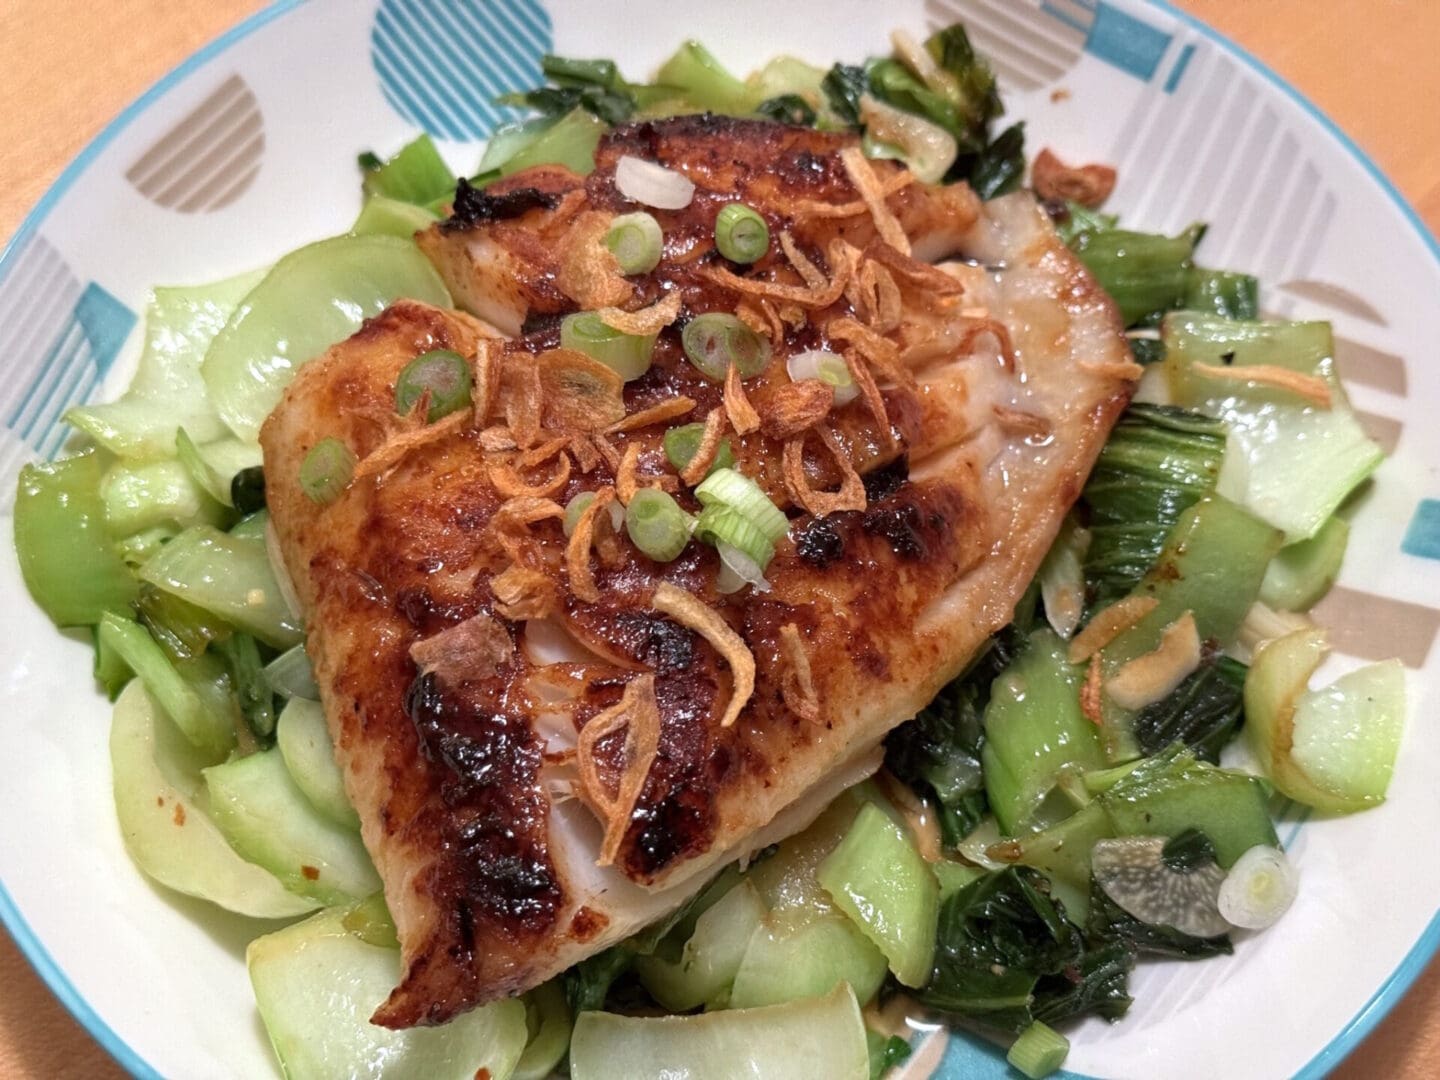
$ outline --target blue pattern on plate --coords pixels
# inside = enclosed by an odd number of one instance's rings
[[[405,119],[433,135],[457,142],[484,139],[499,125],[518,116],[516,110],[495,104],[495,98],[510,91],[531,89],[541,84],[540,57],[552,47],[551,19],[535,0],[380,0],[371,34],[371,59],[386,101]]]
[[[1418,505],[1410,523],[1401,546],[1404,553],[1421,557],[1440,560],[1440,499],[1423,499]]]
[[[938,1078],[963,1078],[967,1080],[1015,1080],[1020,1074],[1008,1065],[1005,1047],[988,1041],[978,1035],[961,1030],[953,1030],[935,1075]],[[1062,1069],[1049,1075],[1056,1080],[1091,1080],[1087,1075]]]
[[[1146,81],[1152,78],[1173,36],[1103,1],[1098,6],[1086,43],[1086,51],[1118,68]]]

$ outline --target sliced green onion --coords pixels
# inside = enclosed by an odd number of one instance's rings
[[[675,469],[682,470],[688,466],[697,452],[704,433],[704,423],[698,422],[669,429],[664,436],[663,445],[668,460]],[[716,469],[732,467],[734,459],[729,440],[724,438],[719,446],[709,472],[713,473]]]
[[[647,212],[641,211],[618,216],[614,219],[605,240],[607,247],[615,256],[623,273],[627,275],[647,273],[655,269],[659,262],[663,246],[663,235],[661,227],[655,218]]]
[[[739,549],[722,541],[715,545],[721,562],[721,568],[716,579],[716,590],[727,595],[738,592],[747,585],[753,586],[758,592],[770,592],[771,584],[764,576],[763,568]]]
[[[1023,1031],[1007,1053],[1007,1061],[1016,1069],[1032,1080],[1040,1080],[1059,1069],[1068,1055],[1069,1044],[1067,1039],[1040,1021],[1035,1021]]]
[[[777,543],[788,531],[789,520],[754,481],[733,469],[716,469],[694,492],[702,505],[720,504],[730,506],[753,523],[771,543]]]
[[[425,422],[430,423],[468,406],[471,401],[471,376],[469,366],[459,354],[450,350],[436,349],[422,354],[406,365],[397,379],[395,393],[397,414],[407,415],[425,394],[429,392],[429,403]]]
[[[763,570],[767,567],[774,555],[774,543],[756,523],[732,506],[720,503],[704,506],[698,518],[695,530],[696,539],[717,546],[727,544],[738,550]]]
[[[302,490],[313,501],[322,505],[334,502],[351,482],[357,461],[353,452],[337,438],[327,437],[319,442],[307,453],[300,466],[299,479]]]
[[[668,493],[653,488],[644,488],[636,492],[625,510],[625,526],[630,539],[645,554],[656,561],[667,562],[676,558],[688,543],[694,524],[693,520]]]
[[[1252,930],[1268,928],[1288,910],[1296,895],[1298,887],[1298,875],[1282,851],[1277,848],[1260,845],[1247,850],[1235,863],[1220,886],[1217,903],[1221,916],[1234,926]]]
[[[649,369],[656,335],[629,335],[606,325],[595,312],[578,312],[565,317],[561,324],[561,346],[582,352],[613,370],[626,381],[637,379]]]
[[[759,374],[769,362],[771,351],[769,342],[753,331],[736,317],[725,313],[707,313],[691,318],[682,332],[682,345],[688,359],[705,376],[716,382],[723,382],[729,367],[733,364],[744,378]]]
[[[768,226],[760,214],[745,204],[733,203],[725,206],[717,216],[715,227],[715,239],[717,248],[724,257],[734,262],[747,264],[755,262],[765,254],[769,247],[770,237]]]
[[[833,389],[835,406],[844,406],[859,396],[859,389],[855,384],[846,363],[838,354],[825,350],[808,350],[791,356],[787,361],[787,370],[792,380],[797,382],[807,379],[816,379]]]
[[[594,491],[582,491],[570,499],[565,508],[565,513],[563,521],[563,534],[568,538],[573,535],[581,517],[587,508],[594,500],[596,496]]]

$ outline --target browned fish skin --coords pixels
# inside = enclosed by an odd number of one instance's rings
[[[403,944],[404,979],[374,1021],[396,1027],[442,1022],[469,1007],[529,988],[675,905],[785,812],[871,751],[885,732],[921,707],[1010,616],[1131,390],[1128,355],[1113,307],[1025,197],[983,211],[968,189],[907,185],[885,201],[920,253],[1009,260],[1004,274],[960,267],[965,294],[947,299],[906,287],[905,320],[886,335],[898,350],[994,317],[1008,346],[988,330],[880,385],[886,428],[859,399],[824,421],[866,484],[865,508],[815,517],[801,511],[781,469],[782,445],[762,433],[728,434],[739,466],[791,513],[792,525],[767,572],[773,591],[719,595],[714,549],[694,542],[671,564],[654,564],[621,537],[602,537],[591,562],[599,603],[576,597],[559,519],[502,531],[493,466],[506,462],[529,477],[515,451],[482,447],[506,423],[511,382],[489,414],[415,447],[323,508],[299,490],[298,463],[320,438],[340,437],[363,461],[406,430],[393,411],[395,377],[413,356],[439,346],[473,357],[487,328],[467,316],[402,301],[299,373],[262,432],[271,518],[308,621],[308,642],[338,755]],[[634,208],[613,187],[614,162],[628,153],[686,172],[698,188],[684,211],[655,211],[666,233],[665,258],[654,273],[620,281],[632,311],[678,291],[682,321],[703,311],[735,311],[739,295],[715,279],[714,214],[738,197],[764,212],[776,242],[744,278],[803,284],[777,243],[783,231],[826,273],[837,240],[862,253],[880,243],[872,216],[799,213],[805,203],[853,204],[859,197],[837,155],[848,138],[766,123],[699,117],[632,125],[607,135],[588,179],[550,166],[492,184],[486,197],[536,191],[421,238],[461,305],[524,335],[505,346],[509,379],[557,343],[557,316],[582,305],[564,289],[615,289],[601,270],[577,285],[571,261],[595,222]],[[659,740],[610,869],[594,869],[596,837],[587,812],[552,796],[569,760],[560,750],[644,674],[653,675]],[[617,483],[619,456],[636,445],[642,481],[675,476],[658,445],[665,429],[723,407],[722,394],[683,358],[677,326],[661,332],[650,371],[623,390],[629,414],[684,394],[696,403],[690,415],[607,437],[614,458],[569,446],[575,460],[554,501]],[[733,687],[731,667],[703,636],[654,610],[660,581],[682,587],[722,615],[755,658],[755,689],[733,727],[719,724]],[[828,323],[857,314],[846,295],[782,328],[771,365],[744,388],[762,416],[789,383],[783,358],[806,348],[845,348]],[[410,648],[472,618],[496,619],[514,646],[492,664],[420,674]],[[592,656],[548,664],[529,653],[527,620],[503,618],[497,576],[527,574],[540,607]],[[817,712],[809,720],[796,711],[782,629],[793,624],[804,644]],[[800,448],[810,488],[833,492],[843,475],[813,437]],[[595,743],[601,780],[616,789],[627,763],[623,731]],[[897,176],[894,164],[874,162],[879,183]],[[546,715],[564,712],[560,743]]]

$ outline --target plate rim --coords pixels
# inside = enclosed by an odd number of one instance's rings
[[[128,125],[184,78],[270,22],[304,4],[307,0],[275,0],[187,56],[108,122],[67,165],[30,210],[0,252],[0,284],[7,278],[17,255],[60,200],[100,154]],[[1440,266],[1440,242],[1406,197],[1359,144],[1293,84],[1243,46],[1169,0],[1131,0],[1171,16],[1239,59],[1295,104],[1354,159],[1401,213],[1436,263]],[[27,922],[0,876],[0,923],[50,992],[93,1039],[128,1073],[144,1080],[163,1080],[156,1069],[108,1025],[74,984]],[[1295,1075],[1297,1080],[1319,1080],[1342,1062],[1381,1023],[1440,952],[1440,913],[1438,909],[1404,957],[1355,1015]]]

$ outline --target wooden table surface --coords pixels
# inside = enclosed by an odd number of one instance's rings
[[[0,68],[5,80],[5,107],[0,110],[0,236],[9,236],[60,171],[116,113],[190,53],[263,5],[253,0],[0,0]],[[1440,66],[1434,59],[1440,43],[1440,1],[1422,0],[1181,0],[1181,4],[1232,37],[1286,77],[1366,148],[1436,232],[1440,232]],[[123,1074],[50,995],[6,936],[0,933],[0,1077],[16,1079],[82,1077],[103,1080]],[[1433,963],[1410,994],[1335,1074],[1344,1080],[1420,1080],[1440,1076],[1440,963]]]

